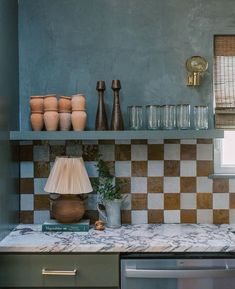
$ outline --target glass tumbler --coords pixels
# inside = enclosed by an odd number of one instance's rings
[[[205,106],[195,106],[194,109],[194,128],[197,130],[204,129],[208,129],[208,106],[204,105]]]
[[[161,127],[164,129],[174,129],[176,126],[176,109],[175,105],[165,105],[161,106]]]
[[[180,129],[189,129],[190,127],[190,105],[188,104],[181,104],[177,105],[177,128]]]
[[[145,121],[144,114],[144,107],[142,106],[129,106],[128,109],[129,124],[129,128],[132,130],[139,130],[144,128],[144,119]]]
[[[147,107],[146,105],[147,117],[147,128],[151,130],[160,129],[161,125],[161,121],[160,114],[161,109],[160,105],[148,105]]]

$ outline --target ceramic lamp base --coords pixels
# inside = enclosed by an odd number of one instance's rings
[[[52,214],[53,216],[58,222],[63,223],[77,223],[84,216],[85,210],[85,206],[83,201],[78,197],[72,198],[65,196],[60,196],[59,198],[53,201],[52,208]]]

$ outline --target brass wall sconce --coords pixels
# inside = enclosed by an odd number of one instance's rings
[[[199,56],[193,56],[189,58],[188,58],[186,62],[186,68],[188,72],[187,81],[187,85],[190,86],[198,86],[201,84],[201,80],[204,73],[205,72],[207,71],[208,67],[208,63],[203,57]]]

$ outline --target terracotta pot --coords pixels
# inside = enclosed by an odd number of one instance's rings
[[[45,95],[44,98],[44,111],[53,110],[58,110],[58,102],[55,94],[50,94],[52,95]]]
[[[77,110],[75,111],[80,110],[85,111],[86,109],[86,100],[84,95],[82,94],[77,94],[72,96],[72,102],[71,100],[72,106],[72,110]]]
[[[30,99],[30,106],[31,112],[42,112],[43,114],[44,102],[44,96],[31,96]]]
[[[56,131],[58,129],[59,119],[59,114],[57,110],[48,110],[44,112],[44,119],[45,127],[47,131]]]
[[[72,114],[71,118],[72,122],[73,129],[76,131],[83,131],[85,129],[87,117],[87,113],[84,111],[79,110],[77,111],[73,111]]]
[[[59,115],[59,120],[60,130],[63,131],[69,131],[71,127],[71,113],[69,112],[60,112]]]
[[[67,96],[61,96],[58,103],[59,108],[59,112],[71,112],[71,97]]]
[[[41,112],[33,112],[31,115],[30,119],[31,121],[32,130],[37,131],[41,131],[43,128],[44,122],[43,117],[43,113]]]

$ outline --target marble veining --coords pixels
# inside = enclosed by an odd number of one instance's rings
[[[151,225],[127,225],[117,229],[110,229],[106,228],[105,231],[97,231],[92,228],[87,232],[41,232],[41,225],[19,225],[4,239],[0,243],[0,252],[235,252],[235,234],[231,233],[235,229],[235,225],[187,224],[169,224]]]

